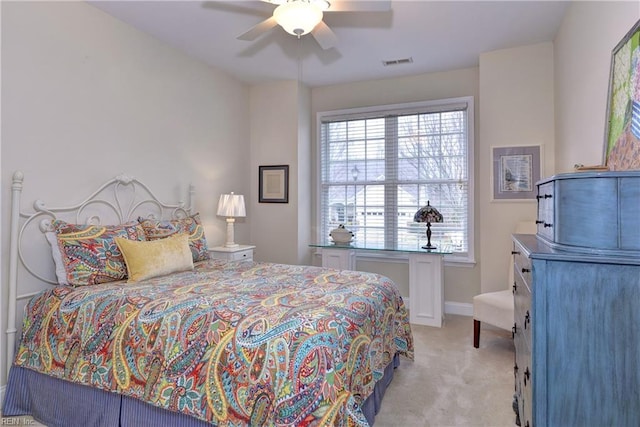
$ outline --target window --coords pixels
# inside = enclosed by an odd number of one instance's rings
[[[320,179],[318,228],[321,234],[320,243],[329,243],[329,231],[341,224],[353,231],[358,245],[383,249],[417,249],[426,243],[426,224],[413,222],[414,213],[428,202],[442,213],[445,222],[432,224],[432,242],[440,248],[452,252],[451,260],[473,261],[473,179],[473,97],[466,97],[439,101],[319,113]]]

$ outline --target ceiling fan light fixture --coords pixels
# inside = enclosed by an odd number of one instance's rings
[[[323,18],[323,12],[313,1],[303,0],[294,0],[280,5],[274,10],[273,15],[277,23],[287,32],[298,37],[307,34],[313,30]]]

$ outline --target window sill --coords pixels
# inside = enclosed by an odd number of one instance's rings
[[[395,253],[391,251],[387,252],[382,251],[376,252],[365,250],[355,250],[358,261],[382,262],[395,263],[408,263],[409,257],[409,253],[403,252],[397,252]],[[471,258],[451,256],[452,255],[444,255],[444,264],[446,267],[467,268],[473,268],[476,264],[475,260]],[[313,253],[314,256],[321,256],[322,252],[321,252],[320,248]]]

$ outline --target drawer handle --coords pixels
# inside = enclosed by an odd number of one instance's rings
[[[554,227],[552,226],[554,225],[550,223],[546,223],[545,221],[544,226],[546,228]]]
[[[524,328],[526,331],[527,327],[527,326],[530,322],[530,313],[527,309],[526,315],[525,313]]]
[[[515,364],[513,370],[514,368],[514,375],[517,374],[518,370],[519,369],[517,364]]]
[[[527,268],[522,268],[521,271],[523,273],[529,273],[531,270]]]
[[[540,220],[536,220],[535,223],[538,224],[544,224],[544,221]]]
[[[514,251],[516,250],[510,252],[512,253],[510,254],[515,255],[519,255],[520,253],[520,251]]]
[[[551,198],[554,196],[550,194],[545,194],[544,197],[544,199]]]
[[[512,339],[514,339],[516,334],[517,328],[516,324],[515,322],[512,328]]]
[[[517,286],[515,281],[512,287],[512,293],[515,294],[517,290]]]
[[[538,200],[542,199],[544,197],[541,195],[537,195],[536,198]]]
[[[525,369],[524,376],[524,383],[525,387],[527,385],[527,381],[530,380],[530,371],[528,367]]]

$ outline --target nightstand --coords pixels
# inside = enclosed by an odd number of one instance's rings
[[[253,260],[253,251],[256,246],[246,245],[240,245],[235,247],[216,246],[218,247],[209,248],[211,258],[231,261],[246,260]]]

